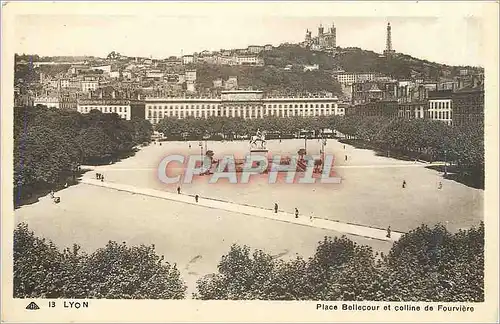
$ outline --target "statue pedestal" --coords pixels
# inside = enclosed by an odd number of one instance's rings
[[[251,149],[250,152],[251,155],[254,154],[262,155],[263,152],[264,154],[268,152],[268,150],[266,149]]]

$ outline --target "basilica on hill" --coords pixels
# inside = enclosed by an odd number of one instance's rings
[[[332,22],[332,26],[326,33],[321,23],[318,29],[318,36],[312,38],[312,32],[307,29],[305,39],[301,45],[306,48],[313,50],[332,52],[335,52],[336,46],[336,29],[334,24]]]

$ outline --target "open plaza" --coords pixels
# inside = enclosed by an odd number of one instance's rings
[[[261,249],[281,258],[308,257],[313,254],[318,242],[325,236],[345,235],[359,243],[371,245],[377,251],[388,252],[393,241],[377,238],[376,230],[384,231],[389,225],[394,232],[404,233],[422,224],[432,225],[441,222],[452,231],[477,225],[483,218],[483,190],[474,189],[453,181],[443,179],[442,173],[426,168],[427,164],[378,156],[373,151],[360,149],[329,139],[324,152],[336,157],[333,170],[341,179],[340,183],[316,183],[312,184],[284,183],[269,184],[265,176],[253,175],[250,182],[233,184],[221,181],[211,185],[207,176],[198,176],[189,184],[165,184],[158,179],[158,167],[161,160],[171,154],[187,155],[199,154],[207,149],[213,151],[216,159],[228,154],[244,157],[249,151],[248,141],[220,142],[162,142],[141,148],[134,156],[111,165],[98,166],[83,175],[82,183],[57,192],[62,202],[56,204],[48,197],[41,198],[39,202],[21,207],[15,211],[16,222],[26,222],[37,235],[48,238],[61,248],[77,243],[88,252],[104,246],[110,239],[131,245],[154,244],[158,253],[165,256],[166,261],[176,263],[191,292],[195,290],[195,281],[202,276],[216,271],[218,262],[234,243],[248,245],[254,249]],[[270,154],[291,156],[306,145],[308,154],[319,154],[321,143],[317,140],[268,140],[267,147]],[[104,181],[95,181],[96,171],[104,176]],[[279,215],[273,219],[274,204],[278,204]],[[331,227],[320,225],[328,220],[335,221]],[[298,209],[298,221],[294,220],[295,209]],[[200,198],[198,204],[193,200],[196,195]],[[350,229],[342,224],[353,224]],[[121,186],[128,190],[117,190]]]

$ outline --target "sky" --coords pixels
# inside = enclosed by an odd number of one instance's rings
[[[304,39],[306,29],[311,30],[313,36],[317,35],[317,27],[321,24],[327,29],[334,23],[337,29],[337,45],[341,47],[358,47],[380,53],[385,49],[386,31],[387,22],[391,22],[393,49],[399,52],[436,62],[454,65],[467,65],[484,66],[484,36],[482,19],[477,16],[456,15],[419,17],[389,15],[365,16],[326,15],[274,14],[231,15],[217,14],[200,11],[180,14],[163,10],[159,12],[117,14],[113,15],[96,13],[36,14],[17,15],[15,19],[15,49],[17,53],[36,54],[45,56],[88,55],[104,57],[111,51],[117,51],[123,55],[162,58],[173,55],[190,54],[204,50],[214,50],[246,47],[253,44],[272,44],[276,46],[284,42],[295,43]]]

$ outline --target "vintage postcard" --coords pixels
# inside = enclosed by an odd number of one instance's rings
[[[112,2],[2,2],[1,122],[2,140],[2,322],[17,322],[357,322],[498,322],[498,2]]]

